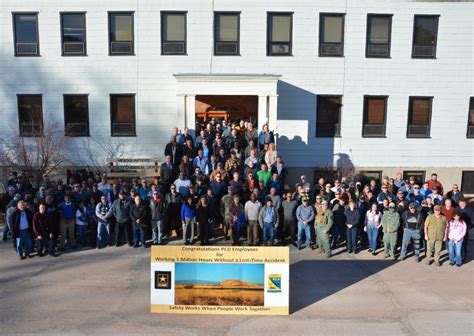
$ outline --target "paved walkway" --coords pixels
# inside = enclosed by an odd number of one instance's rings
[[[291,316],[274,316],[160,315],[149,313],[149,249],[134,249],[127,246],[111,247],[101,250],[83,250],[64,254],[57,258],[47,257],[18,261],[10,242],[0,244],[0,334],[40,333],[45,334],[149,334],[172,335],[342,335],[474,335],[473,303],[474,299],[473,262],[469,262],[460,268],[449,266],[446,261],[441,267],[418,264],[410,257],[402,262],[385,261],[380,254],[375,257],[366,252],[350,256],[338,249],[334,258],[326,259],[312,251],[291,249]],[[472,251],[467,259],[472,259]]]

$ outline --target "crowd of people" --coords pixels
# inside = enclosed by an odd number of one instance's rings
[[[412,178],[404,180],[400,172],[393,178],[384,177],[382,181],[358,179],[350,176],[340,176],[331,180],[320,178],[312,187],[303,175],[296,185],[289,187],[287,181],[287,167],[277,151],[273,134],[265,124],[259,133],[252,123],[244,120],[234,123],[212,119],[194,135],[186,127],[182,132],[175,127],[165,148],[159,176],[152,181],[136,178],[129,183],[121,179],[111,181],[106,174],[89,171],[73,174],[64,183],[60,178],[52,182],[46,175],[39,181],[23,173],[11,172],[7,185],[7,191],[0,203],[5,218],[3,241],[13,238],[13,244],[20,260],[31,258],[34,250],[41,256],[48,254],[55,256],[66,250],[90,245],[98,249],[113,245],[118,246],[147,247],[147,238],[151,235],[151,244],[158,245],[182,238],[182,243],[208,245],[220,240],[230,240],[232,245],[247,244],[251,246],[264,245],[269,246],[290,244],[300,249],[307,248],[316,249],[330,258],[334,249],[345,245],[347,253],[357,253],[364,248],[375,256],[382,245],[384,257],[405,260],[411,245],[415,261],[420,261],[421,250],[425,252],[426,262],[431,264],[434,251],[434,263],[439,266],[442,248],[448,249],[449,264],[461,266],[467,250],[468,232],[474,221],[474,214],[456,183],[447,193],[435,173],[421,186]]]

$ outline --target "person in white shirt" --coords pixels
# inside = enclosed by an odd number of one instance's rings
[[[261,203],[257,200],[257,196],[252,192],[250,195],[250,200],[246,202],[244,208],[246,220],[248,221],[247,231],[248,237],[248,242],[249,246],[253,246],[258,244],[260,235],[259,232],[258,215],[261,207]]]

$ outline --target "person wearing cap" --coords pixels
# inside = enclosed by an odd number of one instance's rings
[[[377,201],[379,205],[382,204],[384,199],[390,199],[388,200],[393,201],[395,200],[395,196],[389,191],[388,190],[388,185],[384,184],[383,184],[381,188],[380,194],[379,192],[377,196]]]
[[[311,245],[311,235],[310,226],[315,216],[314,209],[309,203],[309,199],[306,195],[301,198],[302,204],[296,209],[296,213],[298,232],[298,243],[297,241],[298,249],[302,250],[303,234],[304,233],[306,241],[306,246],[308,249]]]
[[[408,209],[402,214],[401,219],[402,217],[403,235],[401,249],[399,260],[401,261],[405,259],[407,251],[408,246],[413,239],[413,244],[415,259],[416,263],[420,261],[420,257],[419,253],[420,249],[420,229],[422,222],[422,215],[417,211],[415,203],[410,203]]]
[[[286,238],[286,232],[289,231],[290,235],[290,242],[293,246],[297,247],[296,240],[297,242],[296,234],[297,230],[296,225],[296,209],[298,205],[297,200],[293,198],[292,192],[286,192],[286,196],[282,202],[283,215],[282,232],[282,237]],[[287,239],[283,239],[282,244],[284,246],[286,242],[284,241]]]
[[[123,190],[119,192],[119,196],[112,204],[112,213],[116,221],[115,234],[115,244],[118,248],[122,243],[127,243],[132,247],[132,241],[130,236],[129,238],[130,224],[130,219],[129,215],[130,207],[130,202],[126,198],[125,192]]]
[[[390,202],[389,205],[388,211],[384,212],[381,222],[381,225],[383,229],[384,255],[385,259],[391,257],[395,260],[397,238],[398,234],[398,229],[400,225],[400,216],[396,210],[395,202]]]
[[[321,202],[321,206],[317,208],[317,213],[315,217],[315,221],[317,241],[318,248],[320,253],[325,253],[327,258],[331,257],[331,252],[329,236],[333,223],[333,214],[329,207],[329,203],[325,200]]]
[[[358,210],[354,201],[350,199],[349,206],[344,210],[344,214],[346,218],[346,231],[347,251],[350,255],[350,253],[356,253],[357,239],[358,227],[360,218],[360,214]]]
[[[433,186],[431,190],[432,190],[432,192],[429,196],[432,200],[433,204],[437,204],[442,205],[444,200],[442,196],[439,192],[439,189],[435,186]]]
[[[430,265],[432,260],[433,251],[434,249],[434,258],[436,266],[441,266],[440,261],[440,256],[442,248],[442,243],[447,240],[447,227],[446,218],[441,213],[441,209],[440,205],[434,205],[434,214],[430,214],[426,219],[424,224],[424,228],[425,238],[427,241],[427,259],[426,261],[427,265]]]
[[[277,210],[273,204],[272,198],[266,196],[266,202],[264,206],[260,209],[259,214],[259,224],[263,232],[263,245],[270,246],[274,244],[275,230],[277,229],[279,222],[279,215]]]

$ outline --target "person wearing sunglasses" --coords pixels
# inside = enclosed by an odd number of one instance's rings
[[[436,266],[441,266],[440,261],[440,256],[442,248],[443,241],[447,241],[447,225],[446,218],[441,213],[441,205],[435,205],[433,210],[435,214],[430,214],[426,219],[424,224],[424,228],[425,238],[427,241],[427,255],[426,264],[429,265],[431,264],[433,251],[434,251],[434,260]]]

